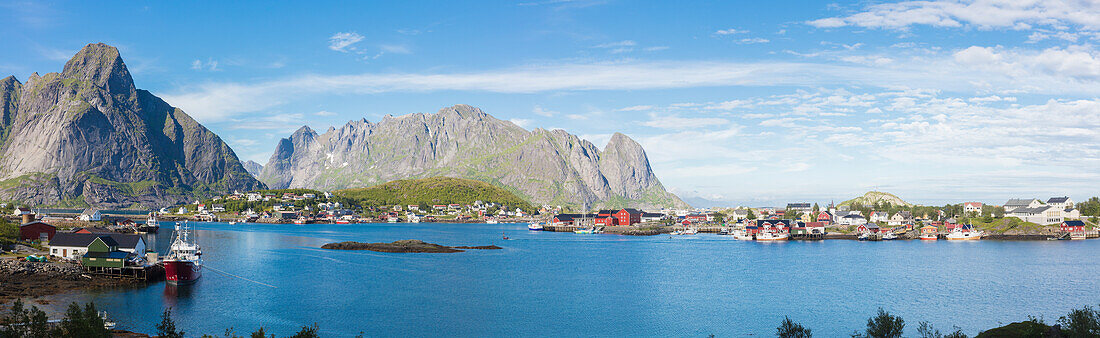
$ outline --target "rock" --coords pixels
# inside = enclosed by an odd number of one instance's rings
[[[259,189],[265,186],[248,174],[235,154],[220,138],[187,115],[147,91],[137,89],[127,68],[116,48],[103,44],[88,44],[67,63],[61,73],[35,74],[23,85],[11,76],[0,81],[0,199],[43,205],[55,204],[63,200],[78,199],[90,205],[105,208],[129,207],[134,205],[155,208],[237,190]]]
[[[332,128],[320,134],[305,125],[280,142],[259,177],[271,188],[307,188],[325,190],[366,187],[400,179],[442,176],[474,179],[515,190],[532,203],[598,207],[685,207],[686,203],[667,191],[653,173],[643,147],[625,135],[616,133],[602,151],[592,144],[564,131],[539,129],[528,131],[508,121],[499,120],[469,105],[457,105],[441,109],[435,114],[412,114],[395,117],[387,116],[377,123],[361,120],[352,121],[339,128]]]
[[[490,250],[503,249],[495,245],[483,246],[466,246],[450,247],[411,239],[409,240],[401,240],[390,243],[363,243],[351,241],[325,244],[320,248],[334,250],[367,250],[379,252],[396,253],[446,253],[465,252],[460,249],[488,249]]]
[[[259,177],[263,169],[263,165],[251,160],[249,160],[245,162],[244,161],[243,166],[247,172],[251,174],[255,177]]]

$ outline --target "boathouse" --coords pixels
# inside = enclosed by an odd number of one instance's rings
[[[82,263],[85,267],[102,268],[123,268],[128,257],[131,253],[119,250],[119,243],[106,234],[95,238],[87,247],[87,251],[82,257]]]
[[[49,249],[50,255],[57,257],[69,259],[77,259],[82,257],[84,253],[88,253],[89,247],[96,238],[103,237],[111,238],[116,244],[117,250],[141,255],[145,254],[147,245],[144,240],[140,235],[132,234],[108,233],[63,233],[56,233],[50,242]]]
[[[1086,224],[1082,221],[1078,220],[1069,220],[1061,222],[1060,227],[1061,231],[1066,232],[1074,233],[1085,232],[1086,228]]]
[[[866,223],[858,226],[856,231],[862,234],[872,234],[880,232],[880,228],[877,224],[871,223]]]
[[[40,221],[34,221],[20,225],[20,240],[28,241],[32,241],[36,240],[41,241],[49,241],[56,235],[56,227]]]

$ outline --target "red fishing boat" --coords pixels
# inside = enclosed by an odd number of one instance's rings
[[[162,261],[165,272],[167,284],[189,284],[194,282],[201,277],[203,263],[201,249],[191,236],[190,230],[186,224],[177,222],[173,240],[168,253]]]

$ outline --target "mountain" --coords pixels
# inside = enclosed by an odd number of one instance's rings
[[[526,201],[507,190],[479,181],[467,179],[444,177],[432,177],[432,178],[397,180],[365,188],[360,188],[337,190],[333,194],[361,203],[380,205],[424,205],[428,206],[444,204],[456,204],[471,205],[478,201],[486,203],[495,203],[529,211],[533,210],[532,206]]]
[[[875,205],[880,202],[897,206],[911,206],[913,205],[892,194],[884,192],[872,191],[868,191],[865,195],[849,200],[840,203],[841,206],[847,205],[851,206],[852,205],[858,206],[863,205]]]
[[[666,191],[652,171],[645,153],[641,146],[624,134],[615,133],[602,151],[591,143],[561,130],[536,129],[529,131],[510,122],[497,119],[470,105],[455,105],[431,114],[416,113],[395,117],[387,115],[377,123],[361,120],[352,121],[339,128],[331,128],[321,135],[305,126],[280,142],[259,178],[273,188],[308,188],[328,190],[371,186],[399,179],[444,176],[479,180],[504,188],[535,204],[601,207],[682,207],[687,205],[674,195]]]
[[[263,184],[247,173],[230,147],[219,138],[185,113],[146,91],[135,88],[131,75],[115,47],[102,44],[88,44],[66,63],[62,72],[42,75],[32,74],[24,85],[12,76],[0,81],[0,199],[38,205],[93,206],[111,208],[139,206],[148,207],[166,206],[232,190],[251,190],[263,188]]]
[[[246,161],[242,164],[246,171],[256,177],[259,177],[262,172],[263,165],[251,160]]]

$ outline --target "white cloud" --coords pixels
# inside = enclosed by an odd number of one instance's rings
[[[407,46],[401,45],[382,45],[378,48],[382,51],[386,53],[397,54],[410,54],[413,52]]]
[[[543,108],[539,106],[535,106],[532,111],[534,114],[546,117],[552,117],[558,114],[559,114],[559,112],[543,109]]]
[[[634,105],[636,106],[631,106],[618,109],[618,111],[641,111],[652,110],[654,107],[650,105]]]
[[[613,48],[632,47],[637,45],[636,41],[628,40],[624,40],[622,41],[605,43],[593,46],[593,48]]]
[[[960,27],[966,25],[974,26],[981,29],[1002,28],[1021,30],[1029,29],[1037,25],[1056,27],[1075,25],[1092,30],[1100,28],[1100,2],[1071,0],[1018,1],[988,0],[934,0],[932,1],[905,1],[889,3],[871,3],[855,14],[843,17],[832,17],[808,21],[807,24],[822,28],[832,28],[848,26],[889,29],[904,29],[914,25],[927,25],[937,27]]]
[[[682,117],[674,115],[666,116],[662,116],[655,113],[650,113],[650,119],[642,123],[642,125],[655,128],[680,130],[700,128],[725,125],[729,123],[727,119],[708,117]]]
[[[731,28],[729,29],[719,30],[714,33],[714,34],[719,35],[729,35],[740,34],[744,34],[750,32],[747,30],[742,30]]]
[[[199,70],[216,71],[220,70],[218,67],[218,61],[210,59],[206,62],[196,59],[191,63],[191,69],[195,70]]]
[[[345,52],[349,50],[354,50],[353,45],[363,40],[364,36],[354,32],[339,32],[329,38],[329,48],[334,51]]]
[[[770,42],[770,40],[763,38],[755,37],[757,38],[746,38],[739,40],[739,43],[744,44],[753,44],[766,43]]]
[[[509,120],[511,122],[522,128],[527,129],[532,125],[534,121],[529,119],[514,118]]]
[[[587,120],[588,118],[588,116],[579,114],[570,114],[566,115],[566,118],[573,120]]]
[[[322,110],[315,113],[314,114],[314,115],[321,116],[335,116],[339,114],[333,112],[327,111]]]
[[[781,171],[786,172],[799,172],[806,171],[812,167],[810,164],[803,162],[798,162],[792,164],[788,166]]]

